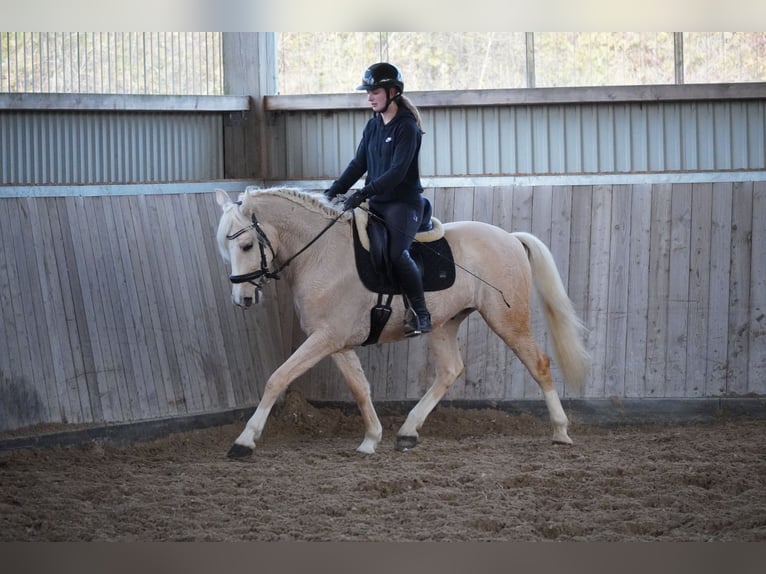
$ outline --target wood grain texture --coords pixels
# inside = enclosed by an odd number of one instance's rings
[[[227,271],[213,239],[220,211],[211,194],[162,194],[150,195],[0,198],[0,427],[6,429],[42,423],[134,421],[223,410],[257,404],[267,378],[304,339],[285,282],[268,285],[264,304],[245,312],[231,304]],[[576,310],[589,328],[587,344],[595,363],[582,395],[563,386],[554,358],[555,384],[564,397],[697,398],[766,393],[765,269],[766,183],[723,183],[560,186],[494,186],[427,189],[436,216],[444,222],[462,219],[488,221],[508,231],[532,231],[549,245]],[[495,400],[540,399],[539,389],[514,355],[475,313],[458,332],[465,368],[446,398]],[[432,377],[425,338],[359,350],[376,401],[417,399],[424,393]],[[311,400],[352,400],[332,362],[327,358],[294,384]],[[536,337],[552,356],[539,308],[532,311]]]

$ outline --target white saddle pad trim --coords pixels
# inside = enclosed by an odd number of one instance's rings
[[[369,217],[368,211],[369,207],[367,203],[361,204],[367,209],[354,209],[353,212],[361,244],[365,250],[369,251],[369,237],[367,231],[367,225]],[[443,224],[436,218],[431,216],[432,227],[429,231],[418,232],[415,236],[415,240],[422,243],[432,242],[442,238],[444,234]]]

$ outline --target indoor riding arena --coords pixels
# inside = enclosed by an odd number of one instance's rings
[[[420,170],[425,193],[441,223],[473,220],[535,235],[549,248],[573,309],[585,327],[581,337],[591,364],[582,386],[565,382],[540,296],[532,297],[532,331],[547,356],[573,444],[554,444],[550,403],[519,358],[475,311],[457,331],[463,370],[422,425],[416,446],[401,448],[396,433],[429,388],[438,369],[428,335],[356,348],[384,434],[373,455],[355,451],[365,436],[365,421],[337,366],[328,356],[298,375],[271,411],[251,456],[235,459],[226,456],[264,396],[267,381],[306,341],[289,274],[263,284],[261,302],[248,308],[233,305],[230,269],[215,238],[222,213],[214,191],[222,188],[233,200],[244,190],[285,186],[321,193],[350,160],[370,112],[364,95],[342,86],[333,94],[280,95],[276,83],[276,33],[186,33],[220,64],[219,88],[188,93],[169,85],[164,93],[90,89],[0,90],[0,532],[1,542],[310,541],[463,542],[589,541],[766,542],[766,260],[759,246],[766,245],[766,82],[688,83],[582,87],[524,87],[488,90],[407,90],[424,123]],[[299,258],[321,252],[325,238],[320,236]],[[154,36],[134,49],[149,49],[163,38]],[[12,60],[12,46],[6,41],[1,57]]]

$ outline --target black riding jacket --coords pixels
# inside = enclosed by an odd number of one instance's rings
[[[404,106],[399,106],[397,113],[388,124],[384,124],[381,115],[377,114],[369,120],[364,129],[361,141],[354,157],[342,174],[331,186],[330,191],[333,195],[345,193],[366,171],[365,192],[370,198],[371,208],[378,204],[400,202],[420,207],[423,189],[420,179],[418,162],[422,133],[412,112]]]

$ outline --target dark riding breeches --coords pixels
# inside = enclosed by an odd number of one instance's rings
[[[409,249],[421,224],[423,212],[422,206],[416,206],[404,203],[385,203],[371,206],[373,213],[382,219],[388,232],[388,242],[387,246],[388,260],[395,263],[405,250]]]

